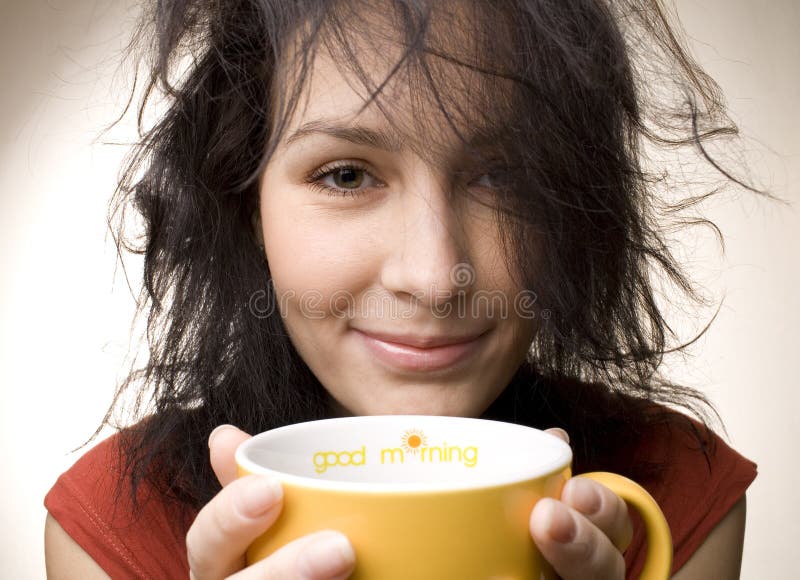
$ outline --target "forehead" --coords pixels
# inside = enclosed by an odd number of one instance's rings
[[[397,28],[398,16],[394,3],[348,2],[329,12],[315,37],[310,51],[304,52],[297,48],[304,41],[302,31],[281,67],[283,88],[292,87],[298,96],[296,105],[286,117],[281,133],[283,146],[288,145],[300,133],[334,123],[340,126],[380,129],[381,142],[387,149],[408,148],[427,156],[435,156],[457,145],[491,142],[512,119],[509,95],[514,92],[510,82],[485,71],[498,52],[497,43],[487,40],[491,34],[481,26],[485,17],[477,4],[466,2],[434,2],[427,22],[418,22],[419,31],[412,24],[407,29]]]

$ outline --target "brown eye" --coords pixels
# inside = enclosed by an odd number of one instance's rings
[[[346,189],[358,188],[364,180],[364,171],[361,169],[353,167],[344,167],[335,170],[331,173],[336,186]]]
[[[331,195],[343,195],[356,196],[361,194],[373,187],[381,187],[380,183],[366,168],[352,162],[347,162],[332,166],[327,166],[320,169],[307,178],[309,185]]]

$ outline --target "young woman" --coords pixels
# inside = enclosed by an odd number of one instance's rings
[[[46,552],[50,577],[346,578],[358,561],[346,537],[332,529],[291,543],[264,561],[245,568],[243,552],[281,514],[281,486],[263,477],[234,478],[233,449],[251,434],[291,423],[347,414],[433,414],[491,418],[545,428],[572,441],[575,471],[614,470],[640,481],[660,503],[673,530],[675,578],[738,578],[745,519],[745,492],[756,470],[705,426],[703,397],[658,375],[672,335],[653,290],[655,273],[694,299],[701,300],[664,243],[661,218],[697,198],[672,203],[644,147],[690,145],[705,155],[705,141],[733,131],[713,84],[681,49],[658,0],[644,1],[232,0],[152,3],[138,37],[152,46],[147,98],[165,90],[169,108],[143,135],[115,198],[115,216],[130,207],[142,217],[144,232],[137,244],[120,226],[120,247],[144,253],[150,360],[120,387],[117,400],[130,389],[136,393],[138,420],[90,451],[60,478],[47,497]],[[541,500],[530,516],[531,540],[565,579],[637,577],[644,553],[643,529],[619,498],[597,483],[573,479],[558,500]]]

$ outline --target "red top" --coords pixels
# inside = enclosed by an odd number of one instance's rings
[[[62,474],[45,498],[45,506],[66,532],[113,578],[187,578],[188,568],[185,541],[186,529],[174,524],[175,518],[169,516],[167,506],[143,484],[140,499],[145,502],[139,517],[133,518],[130,494],[114,497],[119,476],[117,439],[116,435],[99,444],[78,460],[74,466]],[[659,503],[670,525],[674,544],[674,573],[686,562],[715,526],[742,496],[756,475],[756,465],[736,452],[716,436],[716,448],[708,460],[691,437],[676,429],[670,432],[662,430],[642,439],[635,454],[636,460],[666,461],[667,468],[658,481],[645,486]],[[625,553],[628,578],[637,578],[642,567],[645,547],[641,522],[634,516],[635,533],[633,543]],[[128,491],[130,486],[122,485],[122,492]]]

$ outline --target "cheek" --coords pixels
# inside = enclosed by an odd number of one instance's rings
[[[359,241],[359,236],[354,234],[351,226],[317,215],[317,209],[282,207],[282,211],[270,210],[270,204],[265,204],[262,219],[264,243],[273,283],[279,294],[289,292],[294,296],[313,295],[325,298],[336,292],[356,293],[374,281],[375,260]]]
[[[495,231],[496,227],[493,223],[488,223],[481,229],[475,229],[470,233],[476,241],[473,247],[473,266],[477,271],[480,279],[479,283],[482,288],[501,291],[508,300],[513,300],[514,295],[520,290],[518,282],[512,274],[513,267],[510,266],[502,245],[499,234]]]

